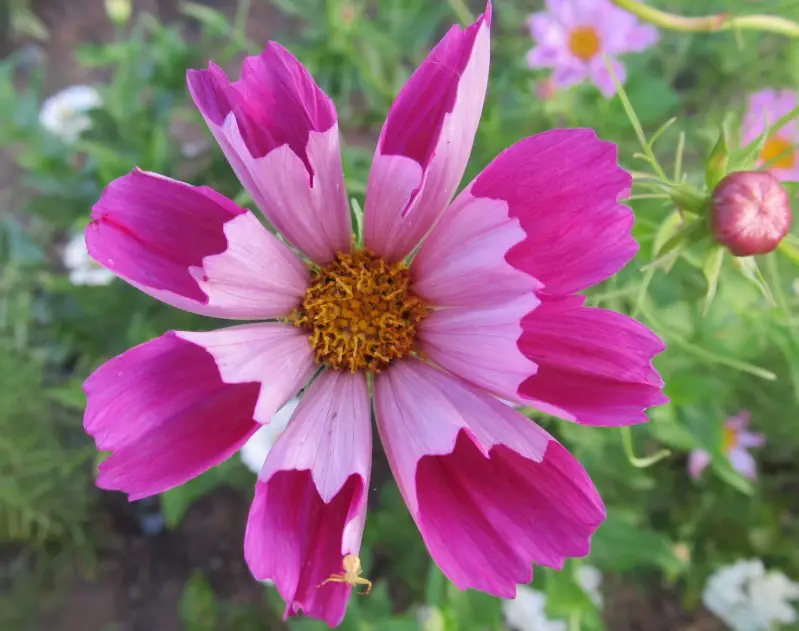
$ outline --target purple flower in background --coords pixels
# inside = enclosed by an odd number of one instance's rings
[[[729,461],[733,468],[747,478],[752,479],[756,478],[756,464],[748,449],[762,446],[765,442],[765,438],[762,434],[749,432],[747,428],[750,422],[750,412],[743,410],[735,416],[728,418],[724,423],[722,438],[722,451]],[[710,462],[711,456],[707,451],[699,449],[691,452],[689,456],[688,470],[691,477],[698,478]]]
[[[797,93],[787,90],[782,91],[764,90],[750,95],[748,109],[743,122],[742,139],[745,144],[752,142],[774,123],[797,107]],[[799,180],[799,125],[793,120],[773,135],[768,137],[761,151],[759,165],[769,163],[772,175],[781,180]]]
[[[626,77],[625,66],[617,59],[617,55],[630,52],[641,52],[656,42],[659,36],[655,27],[640,24],[633,15],[613,5],[607,0],[547,0],[545,11],[532,14],[528,21],[531,35],[536,44],[530,51],[527,58],[529,65],[534,68],[555,68],[552,77],[558,88],[567,88],[587,80],[591,81],[609,99],[617,90],[602,56],[606,56],[619,80],[624,84]]]

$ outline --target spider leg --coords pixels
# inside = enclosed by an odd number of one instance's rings
[[[372,588],[372,582],[369,580],[362,577],[357,577],[354,582],[359,585],[366,585],[365,589],[359,595],[367,595],[371,592]]]
[[[330,576],[317,586],[318,589],[328,583],[345,583],[347,582],[344,576],[340,574]]]

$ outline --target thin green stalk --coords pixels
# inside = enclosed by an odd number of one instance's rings
[[[474,21],[474,17],[469,9],[463,0],[448,0],[449,5],[459,20],[464,25],[470,24]]]
[[[632,434],[629,426],[621,426],[621,430],[623,447],[628,460],[635,468],[647,468],[653,465],[671,455],[671,451],[665,448],[660,450],[651,456],[643,457],[639,457],[635,455],[632,440]]]
[[[663,326],[646,303],[646,301],[642,301],[639,312],[657,329],[668,332],[668,343],[680,346],[684,350],[705,361],[722,365],[753,375],[766,380],[773,381],[777,379],[776,374],[761,367],[707,350],[692,343],[674,331],[670,331]]]
[[[799,23],[777,16],[757,14],[741,16],[735,16],[724,13],[698,17],[687,17],[666,12],[650,6],[638,0],[611,0],[613,4],[635,15],[642,20],[664,29],[686,32],[718,32],[732,30],[752,30],[772,32],[791,37],[799,38]]]

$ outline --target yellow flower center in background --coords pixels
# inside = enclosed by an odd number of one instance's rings
[[[575,28],[570,32],[568,40],[568,47],[572,54],[582,60],[587,62],[597,55],[600,49],[600,38],[595,28],[591,26],[580,26]]]
[[[313,272],[311,284],[300,307],[289,316],[288,321],[295,326],[308,330],[317,361],[336,369],[354,371],[362,369],[378,372],[388,366],[392,360],[409,356],[414,350],[417,324],[426,316],[427,305],[410,291],[410,272],[403,263],[390,264],[368,250],[364,249],[349,253],[339,253],[334,261]]]
[[[771,167],[786,169],[792,168],[795,164],[796,160],[796,151],[794,146],[789,142],[782,138],[773,135],[766,140],[760,154],[760,159]]]
[[[723,426],[722,445],[722,450],[725,454],[736,448],[738,445],[738,436],[735,430],[734,430],[726,424]]]

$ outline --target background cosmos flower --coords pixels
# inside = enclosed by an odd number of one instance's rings
[[[799,599],[799,583],[792,581],[779,571],[771,570],[767,572],[761,559],[740,560],[731,565],[720,568],[709,577],[702,596],[702,601],[706,608],[717,616],[734,631],[770,631],[778,625],[786,625],[795,623],[797,619],[796,609],[790,601]]]
[[[645,409],[664,402],[661,379],[650,363],[663,343],[642,325],[621,314],[585,306],[577,292],[610,277],[635,255],[631,211],[617,201],[629,193],[630,176],[616,165],[616,149],[589,130],[554,130],[523,140],[503,152],[451,202],[468,161],[487,86],[491,5],[468,29],[453,27],[408,81],[392,106],[380,136],[368,182],[364,215],[364,250],[353,251],[351,221],[343,181],[335,107],[293,55],[275,43],[244,61],[241,80],[231,83],[220,68],[188,72],[189,90],[230,163],[260,210],[293,247],[274,237],[253,214],[216,192],[138,170],[111,183],[93,209],[86,235],[90,254],[126,281],[164,302],[200,314],[231,319],[270,320],[204,332],[172,331],[106,362],[86,382],[85,429],[110,456],[101,465],[97,484],[137,499],[177,486],[231,456],[304,387],[302,399],[261,470],[245,536],[245,557],[256,579],[271,579],[287,604],[286,616],[303,612],[336,626],[344,617],[351,584],[321,582],[341,572],[343,559],[358,554],[366,516],[372,448],[369,372],[373,374],[374,407],[380,438],[403,497],[434,560],[453,583],[508,598],[532,579],[532,564],[561,568],[566,558],[588,554],[591,535],[606,516],[602,502],[581,465],[551,436],[505,402],[528,405],[578,423],[606,426],[646,422]]]
[[[781,118],[797,107],[797,94],[788,90],[778,91],[767,89],[750,95],[747,111],[742,124],[742,140],[744,144],[750,143]],[[796,120],[792,120],[775,134],[767,138],[760,155],[760,165],[767,163],[771,165],[769,170],[777,179],[794,181],[799,179],[799,127]]]
[[[752,479],[756,478],[756,462],[747,449],[763,446],[765,439],[763,435],[746,431],[751,419],[748,411],[744,410],[737,415],[729,418],[725,421],[722,431],[722,451],[729,461],[733,468],[746,477]],[[689,454],[688,468],[689,474],[695,478],[699,477],[709,463],[711,458],[710,454],[704,450],[694,450]]]
[[[82,133],[91,127],[91,120],[87,113],[102,104],[102,99],[96,88],[88,85],[74,85],[58,92],[44,101],[39,113],[39,122],[46,129],[67,143],[74,143]]]
[[[112,282],[115,276],[111,271],[95,262],[90,256],[87,250],[84,234],[80,232],[72,236],[64,248],[62,259],[64,265],[67,269],[70,281],[76,285],[106,285]]]
[[[624,84],[627,71],[617,55],[632,52],[641,52],[655,43],[659,37],[656,29],[649,25],[640,24],[632,14],[616,7],[607,0],[547,0],[545,11],[532,14],[527,23],[536,46],[528,53],[528,64],[534,68],[553,68],[552,80],[558,88],[567,88],[587,80],[593,83],[607,97],[613,96],[616,90],[603,55],[607,58],[619,80]]]

